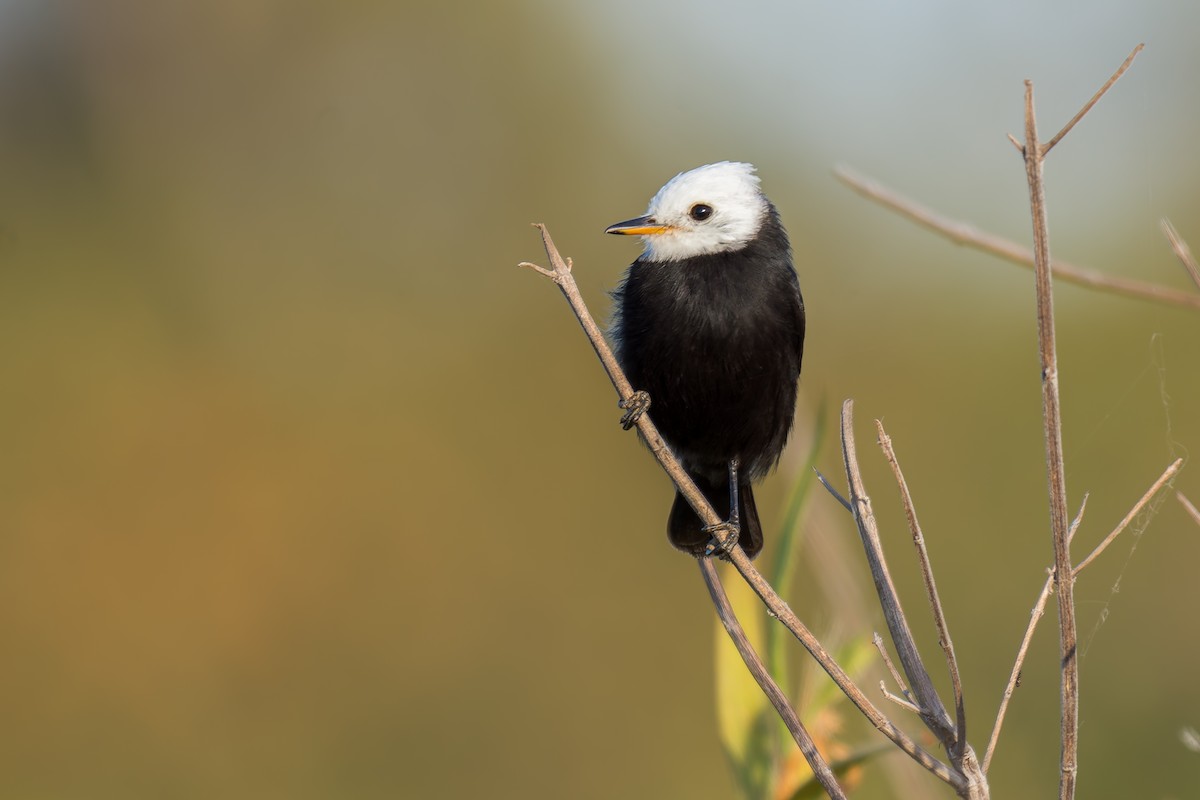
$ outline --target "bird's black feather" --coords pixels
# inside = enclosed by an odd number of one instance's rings
[[[750,485],[771,470],[778,461],[792,427],[805,330],[805,310],[786,235],[775,208],[768,204],[762,227],[744,248],[671,261],[635,260],[615,293],[613,337],[618,358],[635,389],[647,391],[651,398],[650,414],[656,426],[719,513],[729,510],[727,465],[734,457],[741,462],[741,546],[752,556],[762,548],[762,535]],[[668,524],[670,539],[679,548],[695,554],[703,553],[710,537],[701,531],[702,522],[678,496]]]

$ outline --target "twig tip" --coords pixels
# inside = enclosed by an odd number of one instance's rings
[[[555,278],[555,274],[551,271],[531,262],[521,262],[516,265],[520,268],[530,269],[537,272],[546,277],[553,279]]]

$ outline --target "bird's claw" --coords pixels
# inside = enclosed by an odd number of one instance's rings
[[[716,555],[720,557],[727,555],[733,547],[738,543],[740,535],[740,525],[734,519],[713,525],[702,527],[703,532],[710,535],[712,539],[706,547],[705,556]]]
[[[651,406],[651,398],[647,392],[639,390],[634,392],[629,398],[618,403],[619,407],[626,410],[620,420],[623,430],[627,431],[636,425],[640,419]]]

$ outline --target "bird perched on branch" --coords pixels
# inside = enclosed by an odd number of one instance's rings
[[[750,485],[775,467],[792,427],[805,330],[805,311],[787,236],[775,208],[762,193],[753,165],[720,161],[679,174],[662,187],[650,202],[646,215],[609,226],[606,233],[642,236],[645,247],[613,294],[616,305],[611,333],[619,362],[638,393],[625,418],[627,428],[647,407],[659,431],[725,524],[707,529],[678,491],[668,521],[668,537],[674,546],[699,557],[721,549],[737,535],[741,546],[751,558],[762,549],[764,536]]]

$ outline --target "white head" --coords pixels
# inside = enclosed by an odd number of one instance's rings
[[[768,202],[759,189],[759,179],[752,164],[720,161],[678,174],[662,187],[650,202],[646,215],[611,226],[605,232],[617,234],[639,235],[644,239],[646,256],[653,261],[674,261],[696,256],[738,250],[751,241],[761,228],[769,207]]]

